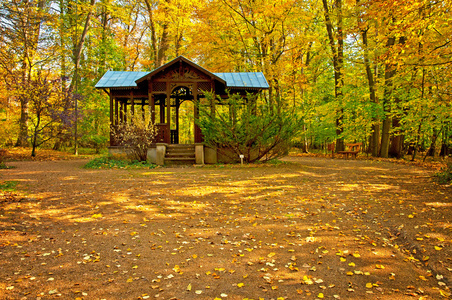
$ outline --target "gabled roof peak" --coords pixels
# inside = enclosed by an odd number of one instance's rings
[[[224,84],[226,84],[226,82],[221,78],[212,73],[193,62],[183,56],[178,56],[178,57],[163,65],[152,71],[136,81],[137,84],[146,79],[154,76],[168,68],[179,62],[183,62],[198,70],[212,78],[214,78]]]
[[[94,87],[99,88],[108,88],[125,89],[136,88],[138,83],[151,78],[180,62],[182,62],[197,70],[207,76],[225,85],[225,88],[240,89],[268,89],[269,86],[263,73],[261,72],[249,72],[227,73],[213,73],[201,67],[183,56],[178,56],[178,57],[150,72],[138,72],[116,71],[107,71]]]

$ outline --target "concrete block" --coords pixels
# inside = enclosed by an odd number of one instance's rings
[[[156,164],[159,165],[164,165],[164,160],[166,152],[166,144],[164,143],[157,143],[156,146]]]
[[[198,164],[204,164],[204,145],[202,143],[198,143],[196,144],[195,145],[195,163]]]

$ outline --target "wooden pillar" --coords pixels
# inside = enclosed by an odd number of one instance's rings
[[[142,98],[141,105],[141,109],[143,121],[145,118],[145,98]]]
[[[152,82],[149,78],[148,83],[148,97],[149,111],[151,115],[151,121],[154,125],[155,123],[155,101],[153,91]]]
[[[159,123],[166,123],[165,120],[165,102],[160,99],[160,110]]]
[[[156,123],[155,116],[155,96],[156,95],[153,94],[149,95],[149,108],[151,115],[151,120],[154,124]]]
[[[124,123],[127,123],[127,99],[122,103],[124,103],[123,106],[123,111],[124,109],[123,113]]]
[[[167,84],[166,101],[166,110],[167,108],[166,115],[166,121],[168,132],[169,133],[171,122],[171,95],[170,84]]]
[[[133,116],[135,113],[135,108],[134,93],[132,89],[131,94],[131,112]]]
[[[110,126],[113,126],[114,124],[114,116],[113,118],[114,114],[113,115],[114,107],[114,99],[111,94],[110,92],[109,96],[110,104],[110,112],[109,110],[110,116]]]
[[[198,83],[194,83],[192,92],[194,99],[194,123],[195,121],[194,128],[194,139],[195,143],[201,143],[202,141],[201,131],[198,125],[196,124],[198,119],[199,119],[199,110],[198,87]]]
[[[178,133],[179,131],[179,111],[180,103],[180,99],[177,97],[175,101],[175,105],[176,105],[175,109],[176,117],[176,129]]]
[[[175,101],[175,105],[176,121],[176,132],[175,143],[178,144],[179,144],[179,115],[180,99],[177,97]]]
[[[120,114],[119,119],[120,123],[124,123],[124,104],[122,100],[118,100],[119,102],[119,110]]]
[[[109,93],[110,107],[110,146],[114,146],[115,144],[114,135],[115,131],[114,120],[115,122],[114,115],[114,111],[115,107],[114,106],[115,104],[114,99],[111,93]]]
[[[118,125],[119,123],[119,106],[118,99],[116,98],[114,99],[115,105],[115,125]]]

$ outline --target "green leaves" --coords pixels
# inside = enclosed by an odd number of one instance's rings
[[[240,161],[238,156],[243,154],[246,162],[252,162],[263,159],[267,161],[280,156],[287,152],[292,137],[296,135],[300,127],[297,119],[293,113],[282,111],[278,111],[277,107],[258,102],[257,97],[249,95],[243,99],[239,94],[229,95],[229,100],[222,100],[216,107],[216,112],[214,116],[210,112],[210,106],[204,105],[200,105],[201,114],[199,122],[206,143],[213,147],[216,147],[223,156],[232,161]],[[207,94],[206,97],[211,100],[212,95]]]

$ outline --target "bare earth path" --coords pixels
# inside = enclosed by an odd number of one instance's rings
[[[436,185],[431,179],[431,171],[413,166],[374,161],[300,157],[288,157],[289,164],[272,166],[159,168],[150,170],[87,170],[81,168],[85,161],[11,162],[15,169],[0,170],[0,182],[17,181],[16,194],[0,193],[0,299],[332,299],[451,299],[449,287],[452,283],[451,219],[452,187]]]

